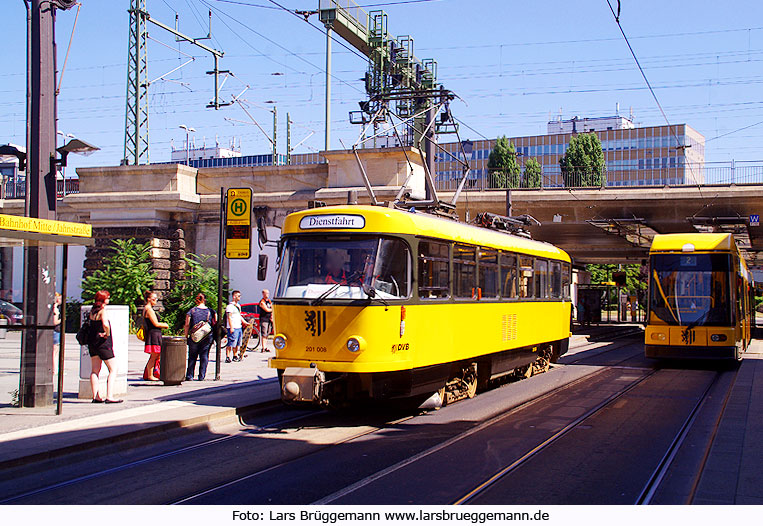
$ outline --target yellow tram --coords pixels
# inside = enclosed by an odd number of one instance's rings
[[[532,363],[541,356],[552,361],[567,350],[570,333],[571,307],[569,296],[571,269],[569,255],[552,245],[424,213],[383,207],[354,205],[317,208],[291,214],[286,218],[282,233],[278,282],[273,303],[278,332],[274,339],[276,355],[269,364],[278,370],[284,400],[335,404],[362,399],[426,398],[436,392],[449,401],[472,395],[491,380]]]
[[[754,302],[752,278],[731,234],[715,233],[695,233],[691,234],[668,234],[655,236],[650,251],[650,280],[647,325],[645,335],[645,353],[648,358],[708,358],[712,359],[731,358],[740,360],[750,341]]]

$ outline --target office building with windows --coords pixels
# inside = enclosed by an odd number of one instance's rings
[[[601,141],[607,174],[606,186],[680,185],[704,183],[704,137],[686,124],[667,126],[636,127],[630,118],[616,116],[601,118],[576,118],[548,122],[548,134],[542,135],[507,138],[516,146],[519,165],[523,168],[529,158],[535,158],[541,166],[544,187],[564,186],[559,162],[574,135],[593,131]],[[463,167],[455,160],[463,157],[459,143],[442,143],[436,158],[436,170],[438,187],[444,189],[454,188],[460,179]],[[469,187],[490,188],[491,184],[488,168],[488,159],[496,140],[472,141],[472,152],[465,154],[471,167],[469,178]]]

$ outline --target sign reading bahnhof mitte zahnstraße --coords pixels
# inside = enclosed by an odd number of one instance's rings
[[[61,221],[19,216],[15,216],[0,214],[0,229],[31,232],[45,234],[82,237],[92,237],[92,226],[88,224]]]

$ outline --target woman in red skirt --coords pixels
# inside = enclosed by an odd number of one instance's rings
[[[156,293],[152,291],[148,291],[145,296],[146,302],[143,311],[143,318],[145,334],[145,345],[144,352],[150,355],[144,371],[144,379],[153,381],[160,380],[154,374],[154,368],[159,358],[161,350],[162,335],[161,330],[169,327],[167,323],[160,322],[154,308],[158,301],[158,297]]]

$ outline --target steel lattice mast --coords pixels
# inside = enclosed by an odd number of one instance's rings
[[[122,165],[136,165],[149,163],[149,128],[147,58],[147,34],[146,19],[142,14],[146,9],[146,0],[130,0],[130,15],[128,57],[126,103],[124,155]]]

